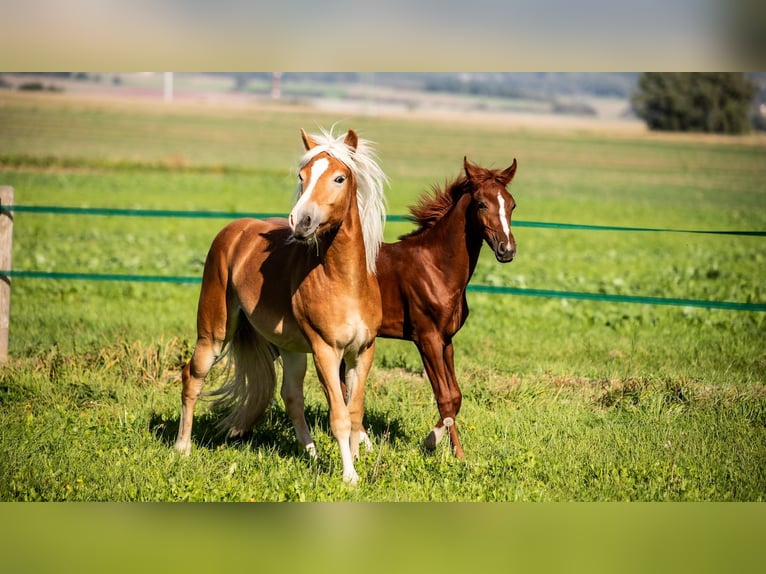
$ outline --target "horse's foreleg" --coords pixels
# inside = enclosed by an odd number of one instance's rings
[[[182,388],[181,399],[182,405],[177,438],[174,447],[180,452],[186,455],[190,455],[192,425],[195,406],[203,387],[205,378],[212,367],[215,360],[221,352],[222,342],[200,337],[197,341],[192,357],[182,370]]]
[[[354,467],[350,444],[351,429],[352,425],[348,409],[341,389],[339,372],[341,357],[339,351],[335,348],[322,343],[313,345],[314,360],[318,375],[329,404],[330,428],[339,445],[343,468],[343,480],[354,486],[358,481],[358,475]],[[349,389],[350,394],[354,395],[354,389]]]
[[[293,423],[297,440],[312,457],[316,458],[316,448],[305,418],[305,407],[303,387],[307,363],[306,355],[302,353],[294,353],[281,351],[283,362],[283,379],[281,394],[287,413]]]
[[[447,349],[452,345],[444,341],[441,336],[430,335],[423,338],[416,343],[420,352],[423,363],[434,393],[440,415],[440,419],[425,438],[423,445],[428,450],[434,450],[444,436],[448,428],[453,445],[453,453],[460,458],[464,457],[455,426],[455,418],[457,414],[453,400],[453,394],[454,368],[451,363],[452,352]]]
[[[350,447],[352,455],[356,460],[359,456],[359,442],[364,442],[366,449],[371,451],[372,445],[363,426],[364,404],[364,394],[367,377],[373,363],[375,344],[374,340],[368,348],[361,351],[354,357],[347,357],[347,368],[345,376],[348,395],[346,399],[351,423]]]

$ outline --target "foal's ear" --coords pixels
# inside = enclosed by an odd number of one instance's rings
[[[312,138],[309,134],[308,135],[302,127],[300,131],[301,132],[301,136],[304,146],[307,151],[319,144]]]
[[[353,129],[350,129],[347,134],[344,140],[344,144],[351,148],[352,150],[356,150],[358,143],[358,137],[356,133]]]
[[[507,185],[513,178],[515,174],[517,167],[517,163],[514,157],[512,165],[507,168],[501,173],[501,177],[503,185]]]
[[[479,168],[467,160],[467,156],[464,156],[464,169],[467,176],[469,180],[474,180],[479,172]]]

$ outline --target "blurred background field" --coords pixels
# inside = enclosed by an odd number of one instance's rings
[[[764,313],[470,293],[471,317],[456,339],[456,366],[465,397],[459,420],[468,461],[453,461],[445,444],[433,455],[423,455],[419,443],[436,418],[436,408],[416,350],[410,343],[380,340],[367,394],[367,419],[376,447],[359,462],[364,484],[350,492],[337,479],[338,456],[327,426],[326,405],[312,371],[308,377],[309,420],[322,455],[318,464],[301,457],[279,400],[250,441],[230,444],[211,433],[217,415],[200,406],[191,459],[179,459],[170,447],[178,422],[179,370],[193,346],[198,285],[48,280],[13,279],[10,362],[0,370],[1,442],[0,499],[16,500],[762,500],[766,494],[766,358]],[[734,137],[648,133],[638,121],[620,116],[615,98],[596,115],[554,114],[538,100],[505,110],[488,97],[428,104],[374,103],[362,93],[348,105],[315,105],[311,90],[277,101],[258,93],[230,95],[209,77],[202,97],[184,97],[180,82],[173,102],[163,102],[158,78],[136,77],[135,93],[0,91],[0,184],[14,186],[16,204],[183,210],[288,212],[295,183],[295,166],[302,149],[298,129],[336,126],[336,132],[352,128],[376,143],[381,165],[390,179],[389,214],[405,214],[421,193],[459,175],[464,155],[483,166],[506,167],[515,157],[520,165],[512,186],[518,220],[696,230],[766,230],[766,140],[762,134]],[[483,252],[473,284],[755,303],[766,303],[763,285],[766,250],[763,237],[515,228],[519,256],[504,266]],[[209,243],[226,221],[21,213],[16,213],[12,263],[16,270],[199,276]],[[389,242],[411,229],[411,223],[390,221],[385,228]]]

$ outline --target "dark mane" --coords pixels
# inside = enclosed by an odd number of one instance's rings
[[[400,237],[402,239],[416,235],[432,227],[450,211],[463,195],[471,190],[471,182],[462,174],[450,184],[445,184],[443,189],[434,183],[429,192],[424,193],[418,200],[417,204],[409,207],[410,215],[406,218],[419,226],[415,230]]]
[[[509,182],[504,178],[501,170],[481,168],[477,165],[473,184],[463,173],[450,184],[446,184],[442,190],[437,185],[433,185],[430,191],[420,197],[417,204],[409,207],[410,215],[406,218],[419,226],[415,230],[407,234],[400,236],[400,239],[417,235],[431,228],[447,214],[458,202],[464,194],[470,192],[475,184],[482,184],[488,181],[495,181],[504,186]]]

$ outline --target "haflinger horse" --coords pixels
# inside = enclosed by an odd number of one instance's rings
[[[219,397],[215,404],[231,409],[220,425],[232,436],[247,434],[272,401],[276,386],[275,360],[281,356],[283,373],[281,395],[299,442],[314,457],[317,451],[305,419],[303,389],[308,353],[313,353],[317,373],[329,405],[330,428],[339,445],[345,483],[356,484],[359,478],[352,462],[358,457],[362,426],[365,382],[373,361],[375,338],[381,323],[381,297],[375,274],[377,256],[382,239],[385,203],[383,187],[387,180],[377,163],[370,143],[351,131],[337,139],[329,132],[311,136],[300,130],[306,151],[299,163],[297,200],[287,219],[240,219],[229,224],[214,238],[205,263],[197,316],[197,340],[191,359],[182,372],[182,407],[175,449],[185,454],[190,453],[193,412],[206,376],[225,349],[231,353],[235,368],[232,380],[210,394]],[[339,372],[341,360],[347,365],[347,398],[341,390]]]
[[[413,341],[418,348],[435,396],[440,417],[424,441],[425,449],[434,450],[448,429],[454,455],[462,459],[464,454],[458,435],[455,419],[461,407],[462,396],[455,373],[453,338],[466,321],[469,313],[465,290],[475,269],[483,242],[490,246],[499,262],[504,263],[512,261],[516,253],[516,243],[510,227],[512,214],[517,204],[506,188],[514,176],[517,166],[516,160],[505,170],[486,169],[471,163],[464,157],[464,173],[443,190],[434,187],[431,195],[424,195],[416,206],[410,208],[411,218],[419,227],[395,243],[382,245],[377,262],[377,275],[382,297],[383,318],[378,336]]]

